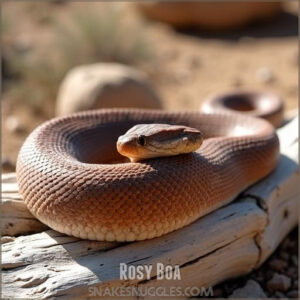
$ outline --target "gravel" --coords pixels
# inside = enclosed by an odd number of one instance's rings
[[[285,292],[289,290],[291,286],[291,278],[283,274],[274,273],[272,277],[267,283],[267,288],[272,291],[280,291]]]
[[[280,259],[272,259],[271,261],[270,259],[269,265],[272,270],[281,272],[288,266],[288,262],[286,260]]]
[[[211,298],[253,298],[257,299],[265,297],[265,298],[298,299],[298,228],[296,228],[286,237],[276,250],[260,268],[245,276],[230,280],[220,284],[214,287],[214,296]]]

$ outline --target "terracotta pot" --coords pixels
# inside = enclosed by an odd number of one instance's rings
[[[255,21],[263,20],[269,18],[274,17],[282,11],[282,2],[276,2],[209,2],[211,1],[203,2],[161,2],[146,2],[137,4],[137,6],[144,15],[151,19],[169,24],[175,27],[183,28],[184,27],[193,27],[201,29],[214,30],[223,30],[234,29]]]

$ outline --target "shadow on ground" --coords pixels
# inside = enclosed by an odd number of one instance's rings
[[[244,37],[257,38],[257,39],[264,38],[275,38],[298,37],[298,16],[287,12],[283,12],[277,18],[267,21],[261,22],[257,22],[253,24],[237,30],[220,33],[214,32],[209,32],[201,31],[193,29],[177,29],[176,31],[179,33],[195,37],[207,39],[217,39],[226,40],[234,42],[239,40]]]

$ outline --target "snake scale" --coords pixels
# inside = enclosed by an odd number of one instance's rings
[[[21,148],[17,163],[17,178],[20,192],[30,212],[41,221],[57,231],[80,238],[105,241],[130,241],[154,238],[180,228],[230,202],[242,191],[271,172],[276,165],[279,154],[279,144],[275,129],[268,121],[251,116],[247,116],[247,112],[274,110],[265,116],[276,125],[282,118],[282,103],[274,96],[267,94],[234,94],[222,95],[205,102],[202,111],[176,112],[132,109],[109,109],[83,112],[68,116],[53,119],[36,128],[29,136]],[[192,127],[200,130],[204,137],[201,147],[195,152],[169,157],[155,158],[136,163],[117,163],[121,156],[116,149],[116,142],[119,136],[135,125],[141,123],[179,124]],[[232,108],[234,102],[240,106],[236,109],[246,114],[228,112],[222,105]]]

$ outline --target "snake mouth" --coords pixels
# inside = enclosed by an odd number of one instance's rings
[[[138,157],[139,155],[137,146],[134,140],[131,140],[129,139],[125,136],[120,136],[116,144],[117,150],[122,156],[127,157]]]
[[[203,141],[203,134],[197,129],[181,125],[175,125],[154,123],[152,124],[139,124],[135,126],[123,135],[118,138],[117,145],[117,149],[120,154],[128,157],[133,162],[137,162],[142,160],[184,154],[196,151],[201,145]]]

